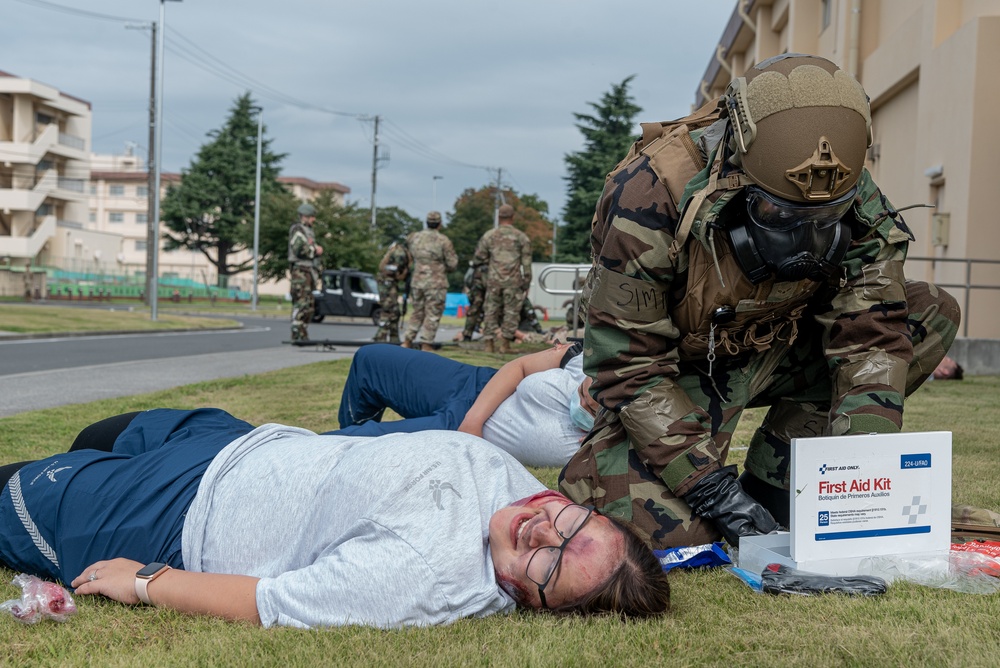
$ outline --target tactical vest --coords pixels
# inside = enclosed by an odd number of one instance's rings
[[[715,218],[730,199],[752,181],[740,173],[720,177],[723,151],[719,146],[704,188],[691,183],[708,167],[696,143],[698,132],[721,120],[723,108],[717,99],[707,103],[691,115],[674,121],[642,124],[643,137],[634,143],[627,155],[608,176],[608,181],[640,156],[644,156],[669,193],[668,212],[679,224],[669,251],[678,273],[687,272],[686,286],[669,308],[670,318],[680,333],[678,348],[681,360],[702,360],[711,355],[734,357],[747,352],[761,352],[780,342],[793,342],[798,334],[798,321],[802,316],[809,300],[823,284],[815,281],[777,282],[772,278],[754,286],[745,275],[732,252],[727,231],[708,231],[708,247],[697,238],[688,243],[692,228],[699,219],[703,225]]]
[[[293,251],[292,244],[292,240],[297,233],[302,233],[310,243],[314,243],[315,238],[312,230],[300,223],[294,223],[290,226],[289,235],[288,260],[290,266],[308,267],[313,268],[315,264],[313,259],[305,258],[299,258]]]
[[[405,281],[409,274],[410,256],[408,250],[397,242],[394,242],[383,257],[379,265],[379,276],[389,280],[401,281]]]

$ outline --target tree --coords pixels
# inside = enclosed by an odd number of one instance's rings
[[[253,257],[237,262],[232,261],[234,254],[253,248],[253,227],[256,186],[256,165],[258,124],[253,112],[254,104],[248,92],[236,99],[223,128],[208,132],[210,141],[202,145],[197,156],[182,173],[181,184],[169,187],[162,205],[162,219],[166,227],[163,249],[169,251],[184,248],[203,253],[217,269],[219,286],[226,286],[229,276],[252,269]],[[283,155],[270,150],[271,140],[263,138],[267,127],[262,133],[261,178],[261,212],[283,213],[288,203],[283,186],[277,180]],[[260,221],[261,235],[276,233],[272,226],[283,227],[287,237],[288,219],[269,218],[262,215]]]
[[[591,225],[596,205],[604,188],[605,177],[625,155],[635,138],[634,119],[642,110],[627,91],[634,75],[626,78],[602,96],[600,103],[588,103],[595,115],[573,113],[578,122],[576,126],[584,136],[584,147],[581,151],[565,155],[568,173],[566,177],[568,197],[563,214],[564,225],[559,232],[557,252],[559,261],[589,262]]]
[[[494,226],[494,211],[496,204],[496,187],[486,186],[478,190],[466,189],[456,201],[454,212],[450,216],[445,232],[450,238],[461,261],[471,260],[478,242],[482,235]],[[534,260],[545,260],[551,252],[552,223],[547,217],[549,205],[534,194],[520,196],[512,191],[504,191],[504,201],[514,207],[515,213],[514,226],[527,234],[532,242],[532,255]]]

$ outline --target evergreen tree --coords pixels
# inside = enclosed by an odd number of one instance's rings
[[[229,276],[252,269],[253,258],[234,263],[233,254],[253,248],[254,205],[256,192],[256,165],[258,124],[252,109],[254,104],[248,92],[236,100],[223,127],[208,133],[209,141],[201,146],[197,156],[183,172],[180,184],[169,188],[162,204],[162,220],[166,227],[163,249],[169,251],[184,248],[200,252],[217,268],[219,286],[226,286]],[[283,212],[289,202],[282,186],[277,180],[283,155],[270,150],[271,140],[262,138],[261,177],[261,210],[260,227],[261,237],[278,235],[271,227],[280,228],[286,237],[290,218],[271,218],[263,215],[266,211]]]
[[[642,111],[627,90],[634,76],[629,76],[602,96],[600,103],[588,103],[595,115],[575,113],[576,126],[584,136],[584,147],[581,151],[565,155],[568,173],[566,177],[568,197],[563,214],[564,225],[559,230],[557,242],[557,262],[589,262],[591,225],[596,205],[604,187],[605,177],[624,156],[635,139],[636,134],[634,118]]]

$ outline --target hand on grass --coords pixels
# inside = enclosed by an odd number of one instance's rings
[[[75,588],[75,594],[90,595],[102,595],[117,601],[128,604],[137,604],[141,602],[135,592],[135,573],[145,565],[132,560],[120,558],[97,562],[89,566],[69,584]],[[97,579],[91,579],[95,574]]]

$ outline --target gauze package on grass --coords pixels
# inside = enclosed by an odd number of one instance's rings
[[[45,618],[60,622],[65,621],[78,610],[68,591],[60,585],[42,580],[34,576],[22,573],[13,578],[12,583],[22,589],[21,598],[9,600],[0,604],[0,611],[8,612],[18,621],[27,624],[34,624]]]

